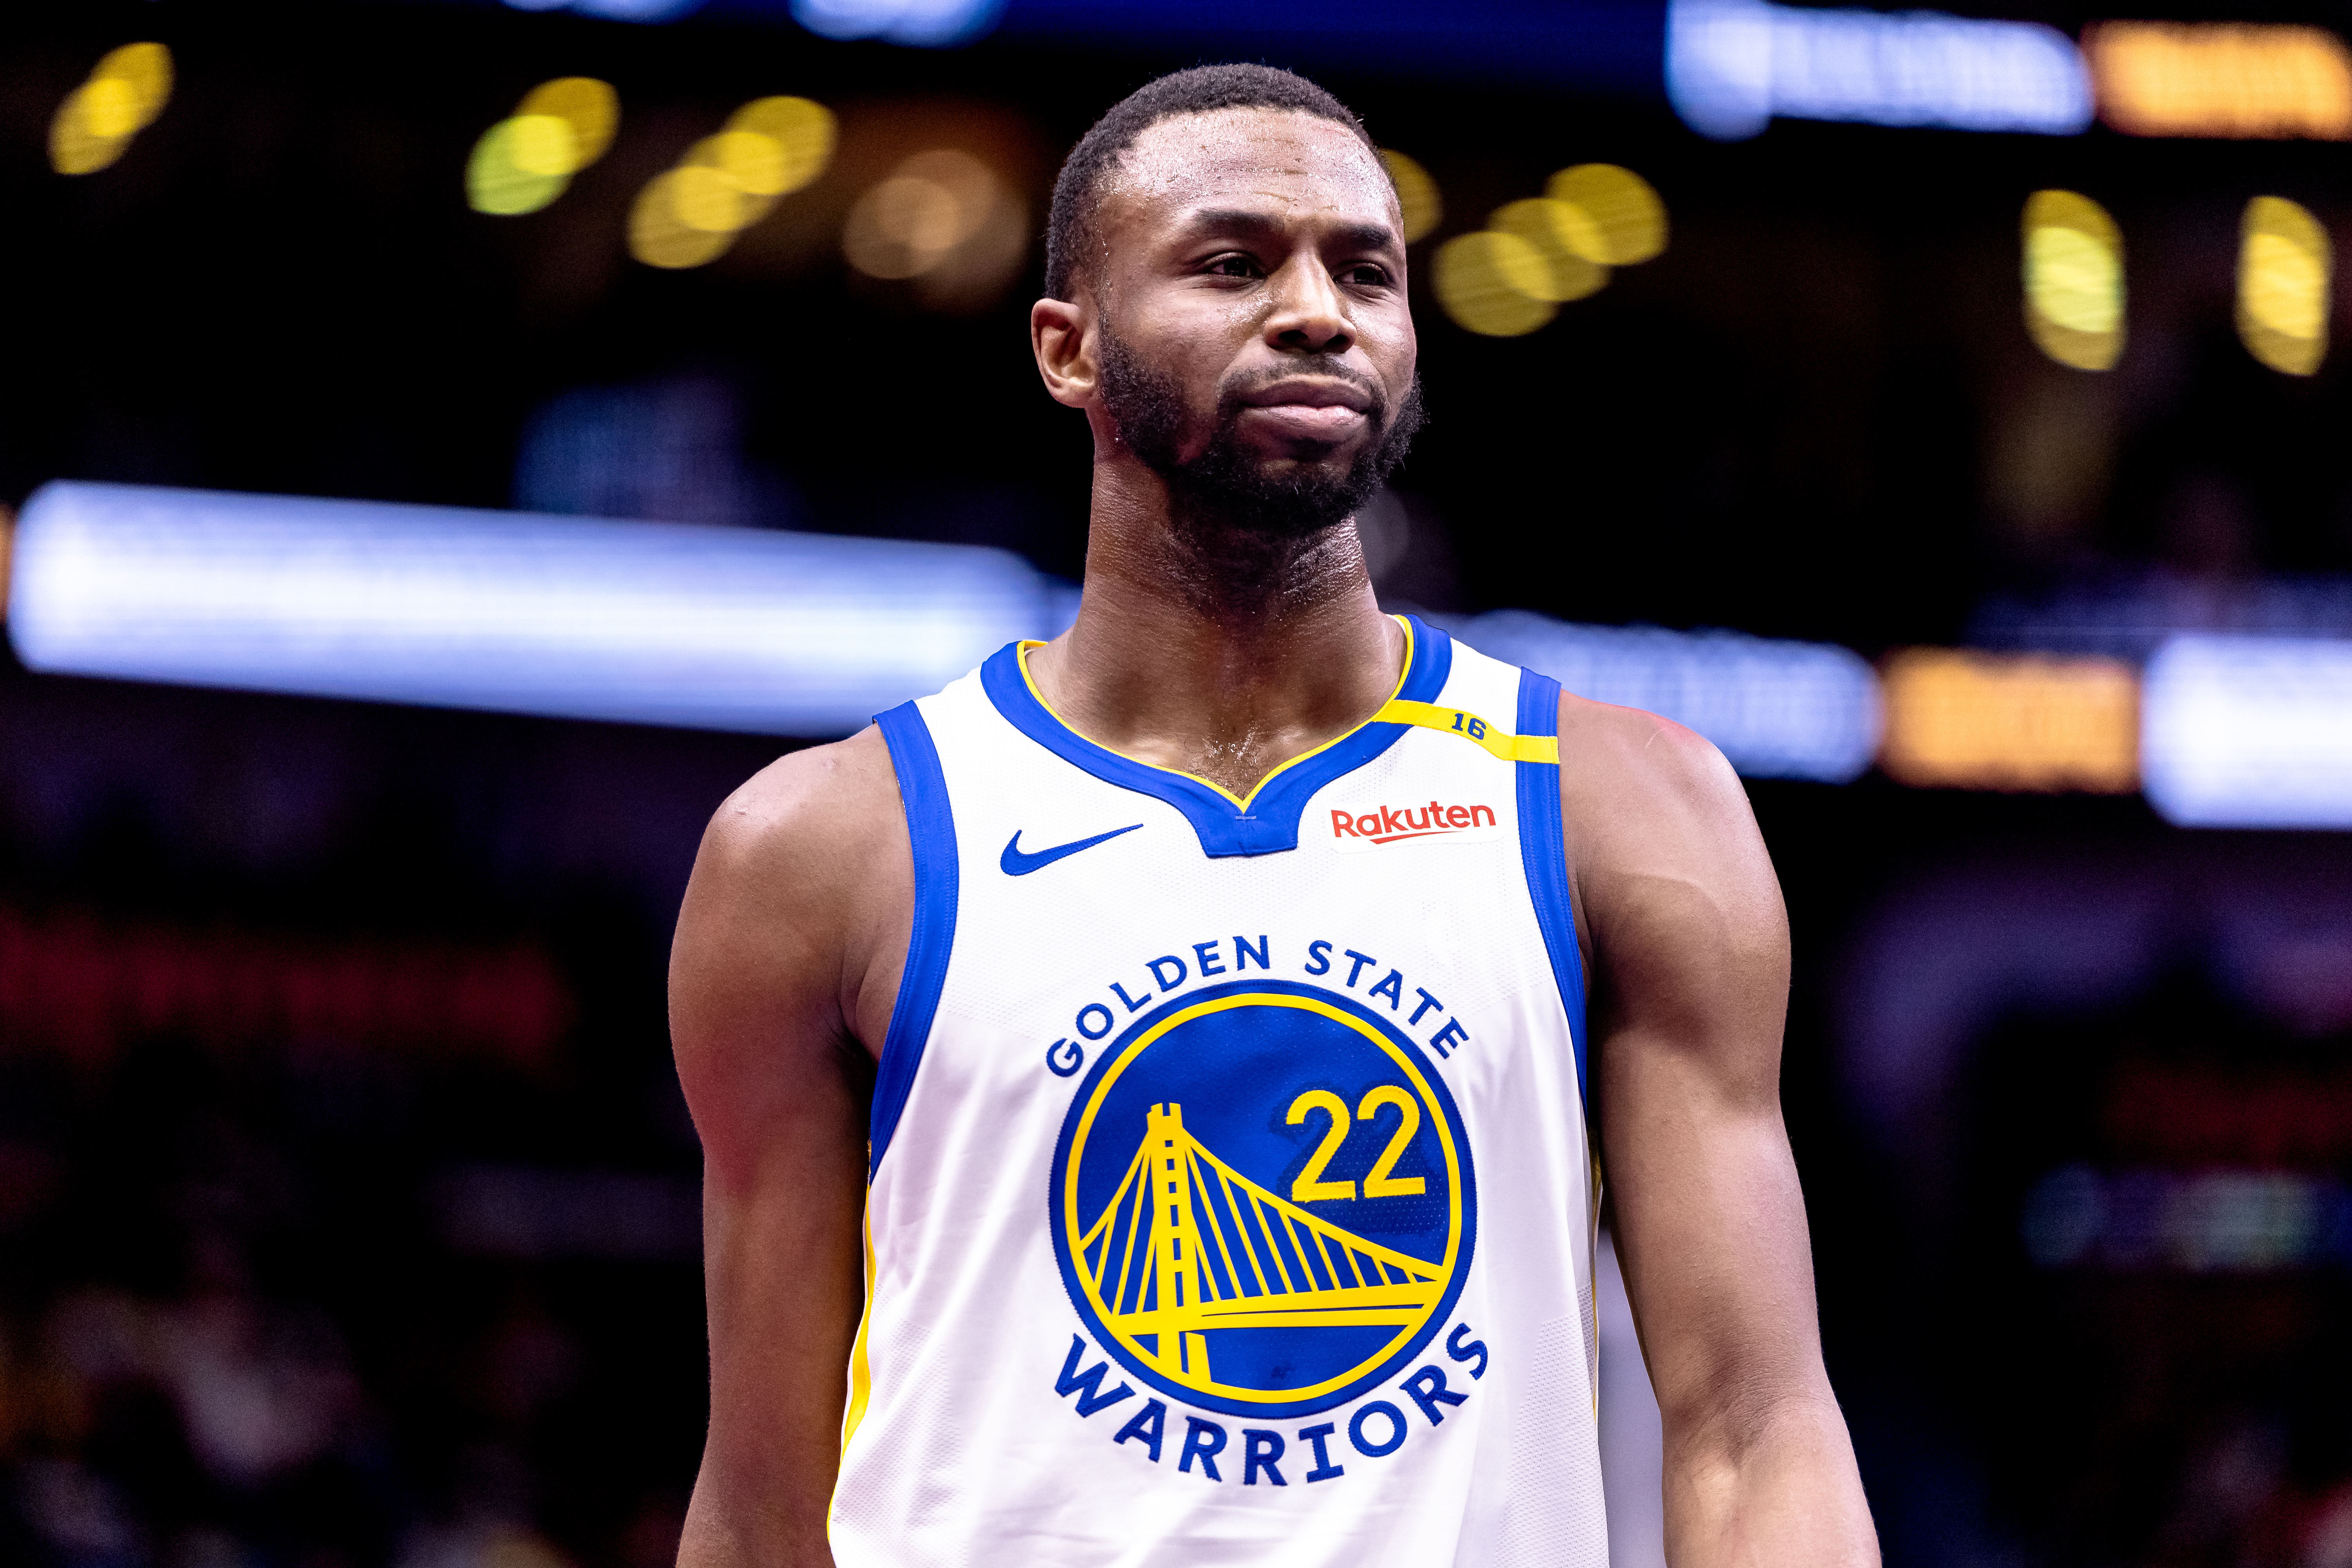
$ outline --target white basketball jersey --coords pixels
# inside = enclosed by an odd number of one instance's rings
[[[1017,644],[942,692],[882,716],[914,847],[915,927],[875,1090],[866,1215],[867,1284],[829,1531],[841,1568],[1265,1564],[1285,1567],[1605,1565],[1591,1269],[1597,1194],[1584,1114],[1584,1006],[1560,837],[1556,683],[1483,657],[1410,618],[1411,656],[1394,699],[1372,721],[1271,773],[1244,801],[1195,777],[1122,757],[1069,730],[1039,698]]]

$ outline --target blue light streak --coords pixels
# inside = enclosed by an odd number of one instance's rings
[[[24,507],[15,544],[7,631],[23,662],[37,671],[806,736],[848,732],[877,710],[945,685],[1012,638],[1043,635],[1055,610],[1051,584],[1014,555],[989,549],[660,523],[619,522],[356,502],[63,482],[45,486]]]
[[[1076,593],[1004,552],[964,546],[59,481],[36,493],[19,521],[7,616],[10,638],[29,668],[54,673],[816,737],[855,731],[874,712],[955,680],[1010,639],[1055,635],[1074,615]],[[1653,710],[1699,731],[1748,774],[1844,782],[1868,767],[1881,727],[1877,677],[1846,648],[1743,636],[1571,626],[1525,611],[1498,611],[1454,626],[1474,647],[1552,674],[1575,694]]]
[[[1686,122],[1706,135],[1728,141],[1757,135],[1774,116],[1963,131],[2074,134],[2087,129],[2094,113],[2088,69],[2071,39],[2042,24],[1969,19],[1927,11],[1896,13],[1780,6],[1756,0],[1673,0],[1668,15],[1665,72],[1669,97]]]

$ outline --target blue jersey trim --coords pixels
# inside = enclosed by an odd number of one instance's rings
[[[1520,846],[1529,893],[1570,1027],[1580,1100],[1590,1115],[1585,990],[1566,868],[1559,763],[1516,763]],[[1556,680],[1531,670],[1522,670],[1516,722],[1519,735],[1557,736],[1561,688]]]
[[[912,852],[914,878],[913,919],[906,962],[883,1046],[872,1102],[869,1130],[869,1183],[887,1151],[911,1089],[937,1011],[954,941],[959,897],[959,861],[951,809],[937,748],[916,704],[911,701],[877,716],[898,780]]]
[[[1128,758],[1071,730],[1037,698],[1022,670],[1020,643],[1001,649],[982,667],[982,688],[1001,715],[1025,735],[1077,767],[1113,785],[1152,796],[1176,807],[1191,824],[1206,857],[1215,858],[1256,856],[1296,849],[1300,821],[1308,800],[1326,784],[1377,759],[1412,726],[1394,722],[1367,722],[1320,750],[1277,771],[1244,803],[1189,774]],[[1395,696],[1405,700],[1433,702],[1450,677],[1453,650],[1448,634],[1407,616],[1412,645],[1407,672]]]

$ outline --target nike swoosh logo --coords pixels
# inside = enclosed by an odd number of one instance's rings
[[[1017,830],[1003,850],[999,862],[1005,875],[1017,877],[1029,874],[1055,862],[1141,827],[1144,824],[1136,824],[1039,851],[1024,852],[1018,847],[1021,835]]]

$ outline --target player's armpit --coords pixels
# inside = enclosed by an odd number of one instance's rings
[[[1789,973],[1788,930],[1777,882],[1741,785],[1717,752],[1700,738],[1654,717],[1565,699],[1562,710],[1563,802],[1570,862],[1591,953],[1593,1089],[1628,1288],[1664,1423],[1668,1555],[1681,1568],[1753,1563],[1810,1568],[1875,1564],[1878,1553],[1846,1431],[1822,1363],[1804,1205],[1780,1114],[1778,1081]]]
[[[913,878],[894,776],[880,737],[871,731],[845,743],[794,753],[749,783],[723,805],[707,832],[681,912],[671,960],[671,1032],[680,1078],[705,1150],[704,1242],[712,1385],[710,1429],[679,1558],[689,1568],[830,1564],[824,1521],[837,1466],[848,1356],[862,1303],[861,1239],[866,1118],[874,1060],[862,1040],[881,1041],[905,945]]]

